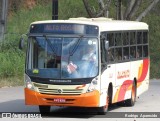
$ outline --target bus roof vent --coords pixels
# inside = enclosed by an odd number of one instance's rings
[[[76,18],[69,18],[69,20],[73,20],[82,21],[92,21],[90,18],[80,17]]]
[[[101,17],[95,18],[87,18],[83,17],[80,17],[76,18],[71,18],[68,20],[72,20],[83,21],[112,21],[114,19],[110,18]]]
[[[110,18],[100,17],[96,18],[92,18],[92,21],[112,21],[114,19]]]

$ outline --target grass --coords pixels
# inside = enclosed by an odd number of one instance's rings
[[[24,9],[20,9],[19,11],[14,12],[9,16],[8,20],[7,31],[5,35],[5,39],[1,42],[0,43],[0,63],[1,61],[0,70],[0,87],[5,86],[9,86],[22,85],[23,83],[24,68],[25,62],[25,52],[22,51],[18,49],[19,40],[22,34],[27,33],[29,28],[30,23],[34,22],[35,21],[48,20],[52,19],[52,6],[51,2],[48,4],[43,4],[44,0],[42,5],[40,1],[33,9],[28,10]],[[67,19],[72,16],[73,17],[77,17],[80,15],[87,15],[84,8],[83,9],[83,5],[82,1],[78,0],[68,0],[63,0],[59,2],[59,19]],[[72,9],[68,9],[68,6],[72,7],[70,8]]]
[[[159,55],[160,49],[160,43],[159,38],[160,40],[160,33],[159,35],[160,28],[159,24],[160,20],[160,17],[155,14],[156,13],[151,12],[147,17],[142,20],[149,24],[149,35],[150,33],[149,37],[150,51],[151,64],[150,68],[151,66],[150,71],[151,69],[150,73],[151,78],[160,78],[160,69],[159,71],[160,65],[160,53]]]
[[[8,87],[21,86],[24,84],[23,81],[24,83],[23,78],[11,77],[9,78],[0,78],[0,88],[4,87]]]
[[[7,29],[8,32],[18,33],[20,34],[27,33],[28,31],[28,30],[30,23],[34,22],[35,21],[44,20],[51,19],[52,14],[51,13],[52,11],[51,4],[49,4],[45,5],[45,7],[42,5],[38,4],[37,6],[30,10],[21,9],[10,17],[8,20],[8,24]]]
[[[38,20],[42,20],[51,19],[51,4],[46,4],[45,8],[43,5],[38,4],[38,5],[31,10],[28,10],[22,9],[13,14],[8,19],[7,33],[5,34],[5,38],[0,44],[0,63],[1,61],[0,70],[0,87],[6,86],[10,86],[23,85],[24,66],[25,64],[25,52],[22,51],[18,49],[19,40],[22,34],[27,33],[30,23]]]

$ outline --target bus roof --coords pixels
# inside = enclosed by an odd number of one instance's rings
[[[51,20],[39,21],[31,23],[32,24],[37,24],[54,23],[70,23],[81,24],[94,25],[98,26],[100,31],[114,31],[125,30],[123,31],[128,30],[148,30],[148,25],[146,23],[142,22],[134,21],[118,20],[113,20],[110,18],[102,18],[104,17],[96,18],[85,18],[82,17],[78,18],[71,18],[68,20]]]

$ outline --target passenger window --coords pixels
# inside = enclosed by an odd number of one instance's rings
[[[143,32],[143,44],[149,43],[148,42],[148,32]]]
[[[136,57],[138,58],[142,57],[142,46],[138,46],[137,49]]]
[[[110,48],[108,51],[109,60],[107,61],[112,62],[113,62],[115,58],[114,55],[114,48]]]
[[[143,47],[143,57],[148,57],[148,45],[144,46]]]
[[[115,46],[121,46],[122,44],[121,33],[115,33]]]
[[[122,48],[115,48],[115,61],[119,61],[122,60]]]
[[[134,32],[130,32],[130,45],[132,45],[136,44],[136,33]]]
[[[138,32],[137,35],[137,44],[142,44],[142,32]]]
[[[114,46],[114,33],[111,33],[107,34],[107,40],[109,41],[109,45],[110,47]]]
[[[128,60],[129,58],[129,47],[124,47],[123,50],[123,60]]]
[[[129,45],[129,33],[127,31],[126,33],[122,33],[123,46],[124,45]]]
[[[101,41],[100,39],[101,45],[101,59],[102,63],[106,63],[107,61],[107,50],[105,48],[105,43],[106,37],[104,33],[103,34],[101,37]]]
[[[132,46],[131,48],[130,46],[130,59],[132,59],[136,58],[136,46]]]

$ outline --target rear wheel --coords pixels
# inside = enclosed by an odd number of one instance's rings
[[[41,114],[46,114],[50,112],[50,110],[51,106],[39,106],[39,110]]]
[[[125,101],[126,105],[129,106],[134,106],[136,99],[136,83],[134,82],[133,81],[131,93],[131,98]]]

